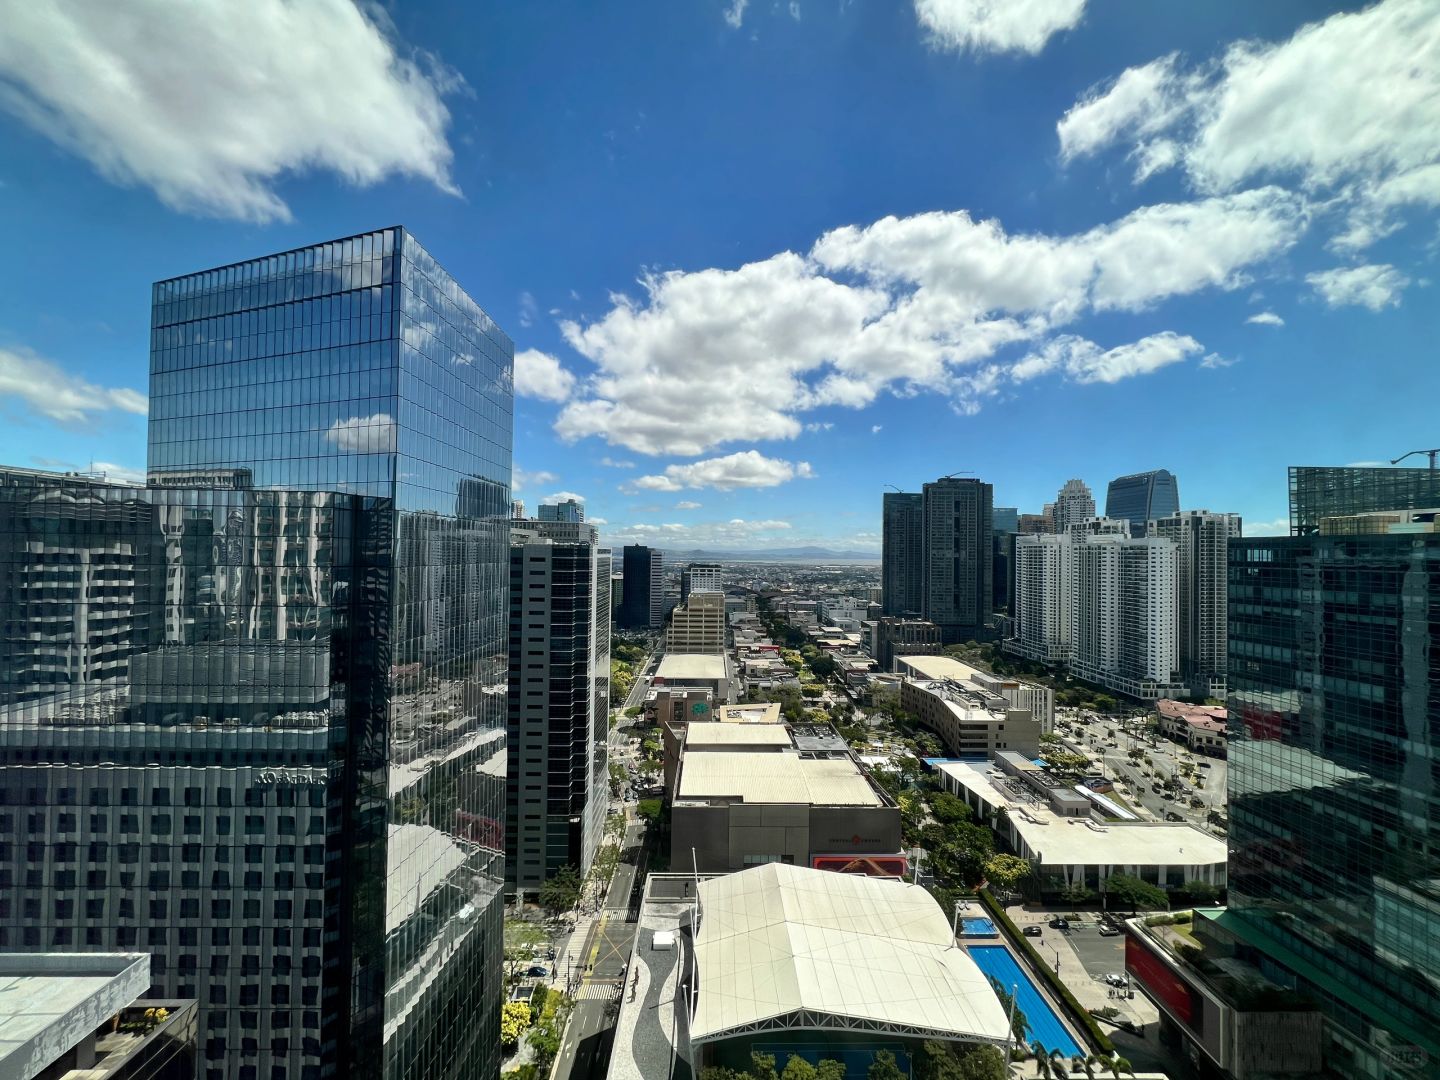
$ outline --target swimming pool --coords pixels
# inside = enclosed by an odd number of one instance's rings
[[[1083,1056],[1084,1053],[1006,947],[1002,945],[966,945],[967,951],[983,972],[998,981],[1008,994],[1013,985],[1017,1008],[1025,1015],[1028,1025],[1027,1042],[1033,1044],[1038,1042],[1048,1050],[1058,1050],[1067,1056]]]
[[[990,919],[982,917],[969,917],[961,919],[961,937],[993,937],[998,936],[998,932],[994,924]]]

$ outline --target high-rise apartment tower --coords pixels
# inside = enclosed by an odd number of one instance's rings
[[[923,496],[917,493],[886,492],[882,500],[882,610],[885,615],[901,616],[918,614],[923,607],[924,537]]]

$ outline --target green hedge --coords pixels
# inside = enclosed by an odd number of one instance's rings
[[[981,903],[1005,929],[1012,940],[1030,961],[1032,967],[1039,972],[1070,1014],[1073,1020],[1086,1030],[1095,1048],[1107,1054],[1114,1054],[1114,1044],[1100,1028],[1094,1017],[1083,1007],[1005,912],[988,890],[982,889],[978,894]]]

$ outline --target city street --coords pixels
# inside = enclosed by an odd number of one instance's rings
[[[605,1076],[618,1001],[637,925],[627,921],[629,903],[638,870],[645,857],[643,824],[628,825],[622,850],[627,854],[615,871],[598,919],[591,926],[581,955],[584,965],[575,995],[576,1002],[564,1034],[553,1074],[555,1080],[586,1080]]]

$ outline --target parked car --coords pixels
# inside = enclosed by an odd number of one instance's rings
[[[1117,973],[1111,973],[1104,976],[1104,981],[1110,985],[1119,988],[1123,988],[1128,987],[1129,983],[1128,979],[1125,975]]]
[[[1042,928],[1038,925],[1027,925],[1022,930],[1023,936],[1038,937],[1042,936]]]
[[[1186,820],[1183,814],[1178,813],[1172,810],[1165,813],[1165,820],[1172,822],[1182,822]]]
[[[1049,921],[1048,925],[1052,928],[1064,931],[1069,929],[1069,923],[1067,919],[1060,916],[1056,916]]]
[[[1198,767],[1208,769],[1212,767],[1212,763],[1206,761],[1198,762]]]
[[[542,965],[533,965],[526,970],[526,976],[533,977],[544,977],[548,976],[549,972],[548,968]]]

